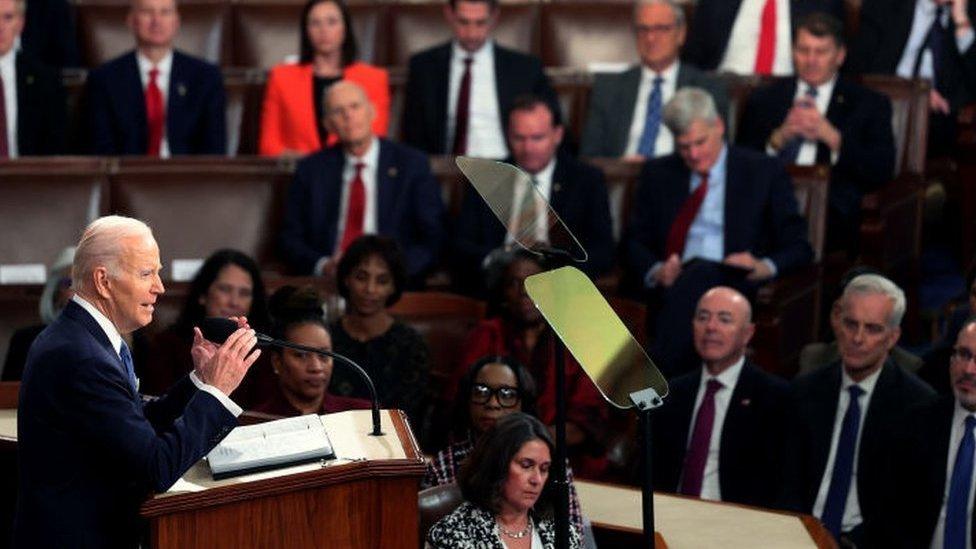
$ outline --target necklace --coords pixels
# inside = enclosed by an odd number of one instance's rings
[[[531,517],[528,517],[526,527],[522,530],[514,532],[508,530],[496,521],[496,525],[501,533],[506,536],[515,539],[520,539],[528,535],[532,530],[532,522]]]

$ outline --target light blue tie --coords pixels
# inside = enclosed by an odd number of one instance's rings
[[[134,367],[133,360],[128,347],[124,340],[122,341],[119,353],[128,378],[129,383],[134,393],[138,393],[136,377],[134,373]]]
[[[662,94],[661,85],[663,81],[662,77],[658,76],[653,81],[653,87],[648,98],[647,109],[644,127],[638,144],[637,153],[645,157],[650,158],[654,156],[656,140],[660,130],[662,111]]]
[[[962,549],[966,547],[968,512],[968,507],[973,470],[975,445],[973,430],[976,425],[976,417],[968,415],[965,420],[965,429],[958,450],[953,468],[946,505],[946,514],[944,530],[944,549]]]

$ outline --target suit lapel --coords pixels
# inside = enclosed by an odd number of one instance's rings
[[[503,113],[514,97],[513,83],[509,77],[510,75],[516,73],[509,68],[509,58],[506,52],[496,43],[493,44],[494,49],[493,53],[497,98],[499,110]],[[507,122],[502,125],[507,128]],[[503,122],[505,122],[503,114],[502,116]]]
[[[451,152],[451,145],[447,142],[447,128],[450,79],[452,43],[449,42],[437,51],[435,65],[442,69],[434,71],[435,81],[434,85],[435,95],[433,105],[435,116],[438,140],[442,147],[442,151]]]
[[[568,191],[566,184],[569,174],[565,167],[566,162],[561,160],[557,155],[556,163],[553,172],[550,190],[549,202],[553,210],[555,210],[562,220],[565,222],[565,209],[567,202],[566,194]]]
[[[77,303],[70,299],[61,314],[76,321],[82,325],[109,357],[109,359],[118,369],[118,371],[129,394],[134,399],[138,399],[138,394],[133,391],[125,368],[122,363],[121,359],[109,340],[108,336],[92,315]]]
[[[340,146],[334,146],[325,150],[324,167],[320,181],[325,184],[319,185],[313,185],[311,189],[320,189],[320,194],[315,201],[323,206],[323,214],[322,219],[327,225],[321,229],[326,236],[326,246],[334,252],[338,238],[343,228],[339,227],[340,212],[343,186],[343,176],[345,160],[345,156]]]
[[[739,157],[735,154],[732,146],[727,146],[726,164],[724,217],[723,228],[724,236],[723,240],[724,252],[726,256],[733,252],[748,251],[749,247],[744,245],[743,231],[748,230],[747,226],[741,223],[734,223],[730,221],[748,210],[748,202],[753,198],[745,192],[749,187],[749,174],[743,173],[744,166],[740,166]]]
[[[388,145],[382,140],[377,140],[380,148],[376,177],[377,206],[377,229],[380,234],[395,234],[393,217],[395,201],[395,195],[400,176],[394,162],[393,153]]]
[[[833,427],[837,410],[841,380],[841,367],[839,362],[835,362],[822,374],[829,377],[828,383],[818,383],[810,398],[812,431],[810,435],[811,439],[812,478],[808,479],[812,482],[812,498],[816,498],[816,492],[819,486],[825,470],[833,434]],[[809,504],[812,509],[814,500],[810,499]]]
[[[847,95],[849,87],[843,78],[839,77],[837,79],[827,108],[826,117],[829,122],[843,134],[843,128],[850,113],[849,103],[847,99]],[[830,151],[826,144],[822,142],[818,142],[816,163],[821,164],[830,164]]]
[[[121,88],[128,95],[128,99],[122,98],[121,105],[131,105],[133,112],[126,114],[132,117],[135,124],[135,140],[140,144],[142,152],[146,150],[148,135],[145,97],[135,52],[131,52],[127,57],[123,70],[123,80]]]
[[[32,88],[34,84],[35,76],[25,65],[23,54],[18,53],[15,58],[17,101],[18,118],[17,123],[17,133],[18,151],[23,155],[24,146],[31,141],[29,134],[33,126],[27,122],[36,118],[33,99]]]
[[[637,101],[643,99],[638,97],[642,69],[639,64],[621,75],[621,85],[616,100],[615,106],[624,106],[620,108],[610,108],[615,118],[612,125],[616,130],[613,135],[616,142],[612,144],[611,150],[625,151],[630,130],[633,123],[634,112]],[[625,106],[633,106],[629,108]]]
[[[185,111],[186,101],[190,88],[185,74],[186,70],[183,57],[178,52],[174,51],[166,106],[167,111],[165,132],[171,153],[177,153],[183,151],[173,151],[174,143],[178,144],[181,140],[174,137],[183,134],[182,124],[185,119],[182,115]]]

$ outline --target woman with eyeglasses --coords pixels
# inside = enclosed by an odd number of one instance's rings
[[[456,481],[459,470],[479,439],[502,419],[519,412],[535,415],[536,409],[535,383],[528,371],[511,357],[492,355],[481,358],[472,364],[460,382],[453,415],[452,440],[448,447],[438,452],[428,464],[426,476],[422,482],[422,488],[452,483]],[[583,520],[570,469],[567,474],[570,484],[570,518],[578,530],[582,533]]]

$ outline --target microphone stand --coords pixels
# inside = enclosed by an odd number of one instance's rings
[[[371,396],[371,409],[373,429],[369,436],[380,436],[384,435],[381,429],[381,424],[378,398],[374,383],[364,369],[355,362],[348,358],[338,353],[278,340],[261,334],[257,334],[258,346],[275,346],[313,353],[323,356],[334,358],[338,362],[350,367],[360,375],[367,385]]]

